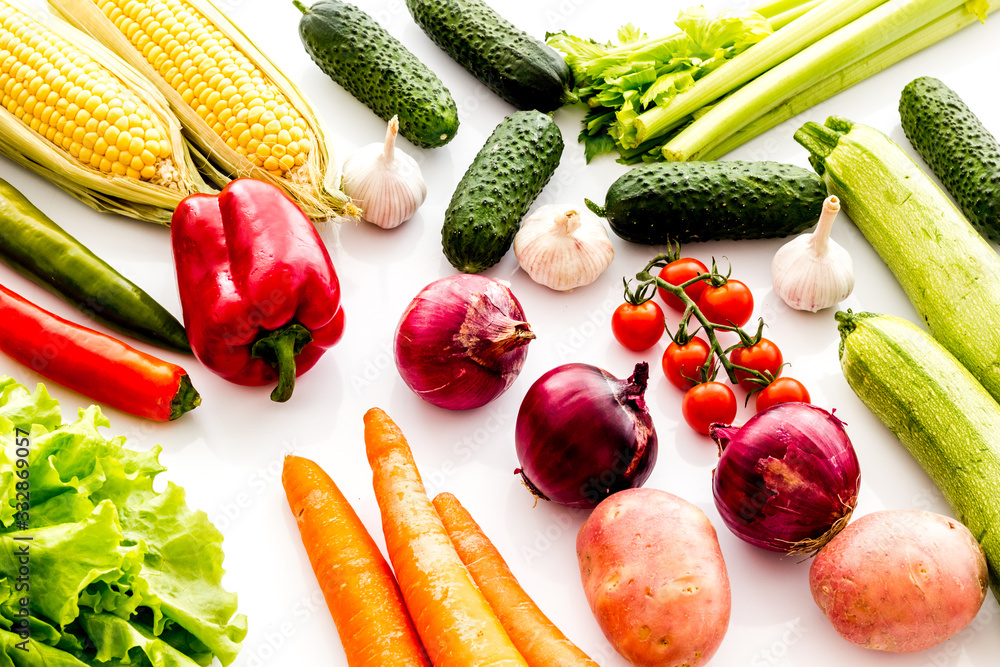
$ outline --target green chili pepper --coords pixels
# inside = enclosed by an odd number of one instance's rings
[[[114,330],[139,340],[171,350],[191,352],[183,325],[153,298],[98,257],[38,209],[10,184],[0,178],[0,259],[16,271],[62,298],[88,316]]]

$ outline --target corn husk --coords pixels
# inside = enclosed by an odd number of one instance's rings
[[[171,159],[178,172],[177,188],[164,186],[133,178],[105,173],[82,162],[31,129],[22,121],[5,109],[0,107],[0,153],[12,161],[40,175],[95,209],[169,226],[173,210],[183,197],[196,192],[212,192],[195,166],[182,135],[180,122],[170,109],[166,100],[150,82],[112,52],[74,27],[52,15],[32,9],[14,0],[0,0],[44,26],[92,58],[142,99],[161,123],[171,143],[172,153]]]
[[[342,215],[356,216],[360,211],[339,188],[340,174],[332,148],[326,141],[326,132],[322,122],[300,89],[282,73],[264,53],[260,51],[246,35],[208,0],[184,0],[216,26],[275,86],[306,122],[312,147],[307,161],[296,178],[277,177],[256,166],[248,159],[230,147],[197,113],[142,55],[91,0],[48,0],[50,6],[60,15],[105,44],[152,82],[167,100],[183,126],[185,136],[209,162],[202,171],[206,178],[221,187],[230,178],[251,177],[273,183],[284,189],[308,216],[316,220],[323,220]]]

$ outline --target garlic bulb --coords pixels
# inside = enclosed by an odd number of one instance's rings
[[[614,256],[614,249],[604,225],[595,215],[585,208],[576,209],[561,205],[544,205],[524,220],[513,241],[514,252],[520,265],[535,282],[545,285],[554,290],[563,291],[590,284],[609,266]]]
[[[841,206],[836,196],[829,196],[825,201],[815,232],[800,235],[780,248],[773,258],[771,268],[774,290],[786,304],[795,309],[814,312],[834,305],[849,296],[853,289],[855,280],[853,262],[847,251],[829,237],[832,226]]]
[[[385,229],[396,227],[413,216],[426,197],[426,187],[418,163],[410,156],[394,147],[399,125],[397,116],[393,116],[388,125],[385,142],[369,144],[353,152],[344,162],[342,190],[361,207],[363,219]]]

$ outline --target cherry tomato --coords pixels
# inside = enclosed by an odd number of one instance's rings
[[[686,390],[701,382],[701,377],[699,368],[704,365],[710,356],[711,348],[708,342],[701,338],[693,337],[686,344],[680,345],[672,341],[667,347],[662,358],[662,366],[664,374],[670,383],[682,390]]]
[[[664,314],[660,306],[650,299],[638,305],[625,302],[618,306],[613,315],[611,323],[614,336],[625,347],[634,351],[641,351],[649,348],[658,342],[665,330]]]
[[[737,347],[730,352],[729,359],[733,364],[761,372],[765,375],[769,373],[772,378],[776,378],[780,373],[783,362],[783,356],[777,345],[768,339],[762,337],[756,344],[746,347]],[[748,391],[761,386],[759,383],[752,381],[753,375],[744,371],[736,370],[735,374],[741,387]]]
[[[680,285],[703,273],[708,273],[708,268],[699,260],[692,258],[681,258],[669,263],[660,270],[658,277],[673,285]],[[657,292],[666,305],[679,312],[683,312],[685,308],[681,299],[663,288],[657,288]],[[709,283],[700,280],[684,289],[685,293],[697,304],[700,296]]]
[[[761,412],[774,405],[785,402],[810,402],[809,392],[803,384],[797,380],[789,377],[780,377],[756,394],[755,408],[757,412]]]
[[[711,424],[716,423],[731,424],[737,413],[737,400],[732,390],[725,384],[715,381],[698,384],[685,393],[682,402],[682,413],[689,426],[696,431],[703,434],[709,434]]]
[[[743,326],[750,320],[754,306],[753,296],[749,288],[741,281],[730,279],[723,285],[717,287],[708,285],[698,300],[698,307],[709,321],[714,324]]]

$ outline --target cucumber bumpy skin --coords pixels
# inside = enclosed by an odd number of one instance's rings
[[[466,273],[478,273],[499,262],[509,248],[524,216],[558,166],[564,145],[559,128],[548,115],[536,111],[517,111],[503,120],[487,140],[457,186],[445,215],[442,231],[442,243],[445,256],[454,267]]]
[[[587,205],[597,214],[607,218],[613,231],[627,241],[653,245],[718,240],[758,239],[788,236],[802,231],[817,222],[826,194],[826,186],[818,176],[805,168],[777,162],[694,161],[669,163],[653,163],[637,167],[627,172],[610,186],[603,209],[588,200]]]
[[[400,134],[417,146],[429,148],[441,146],[449,142],[458,130],[459,122],[456,104],[451,94],[437,76],[363,10],[339,0],[320,0],[308,8],[300,0],[292,2],[303,14],[298,27],[304,48],[321,70],[384,120],[398,116]]]
[[[861,402],[892,431],[940,490],[960,521],[967,526],[982,546],[988,562],[990,583],[995,597],[1000,598],[1000,498],[996,491],[1000,478],[1000,406],[957,359],[920,328],[896,316],[841,311],[836,314],[841,338],[839,357],[844,377]]]
[[[931,77],[921,77],[909,83],[902,91],[899,107],[901,122],[906,137],[953,197],[968,219],[982,236],[1000,242],[1000,145],[956,93],[939,80]]]
[[[480,0],[406,0],[406,4],[415,21],[431,39],[455,60],[495,93],[518,109],[549,112],[576,100],[571,91],[574,81],[572,72],[562,56],[541,41],[519,29]]]

